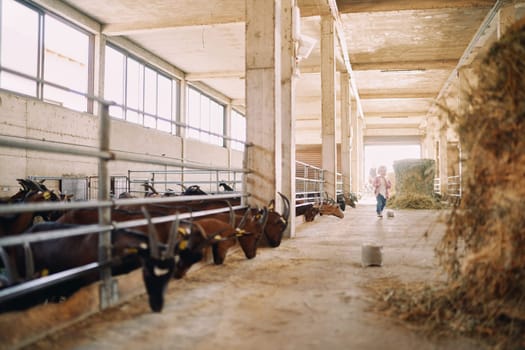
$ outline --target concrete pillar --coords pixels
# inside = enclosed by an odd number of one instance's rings
[[[295,90],[294,85],[295,81],[294,72],[296,64],[295,55],[295,45],[293,35],[293,8],[295,4],[295,0],[282,0],[282,24],[281,47],[282,50],[281,63],[282,74],[281,79],[281,88],[282,98],[281,102],[282,124],[282,192],[290,201],[290,207],[295,209],[295,171],[296,167],[295,124],[294,110],[295,96]],[[284,237],[294,237],[295,233],[295,220],[291,219],[285,232]]]
[[[346,72],[340,73],[341,113],[341,171],[343,179],[343,193],[347,193],[351,191],[351,167],[350,162],[351,136],[350,117],[351,113],[350,84],[350,75]]]
[[[93,92],[94,90],[94,95],[102,98],[104,95],[105,81],[105,59],[106,37],[103,35],[95,35],[95,41],[94,48],[95,52],[94,57],[94,85]],[[93,102],[93,108],[92,113],[100,115],[101,111],[101,105],[97,102]]]
[[[359,185],[358,181],[359,177],[358,172],[359,172],[358,165],[358,120],[359,118],[357,110],[357,103],[352,103],[351,108],[350,120],[351,136],[350,162],[351,182],[351,190],[357,194],[359,191]]]
[[[186,124],[187,122],[187,83],[185,79],[181,80],[179,85],[180,91],[180,98],[178,114],[178,121],[181,123]],[[186,128],[181,127],[177,126],[176,135],[177,135],[184,139],[186,134]]]
[[[271,199],[279,198],[277,192],[281,190],[282,167],[281,134],[282,127],[281,116],[281,0],[268,1],[252,0],[246,0],[246,28],[245,32],[246,48],[246,108],[247,140],[253,145],[247,148],[247,166],[251,171],[246,178],[246,190],[251,193],[250,204],[262,206],[268,204]]]
[[[356,135],[357,147],[357,189],[360,193],[364,188],[364,121],[363,117],[358,117],[357,131]]]
[[[499,40],[501,37],[509,28],[516,20],[516,9],[514,3],[508,3],[501,7],[502,8],[498,11],[497,24],[497,39]]]
[[[231,130],[232,110],[232,105],[230,101],[225,107],[225,128],[227,138],[232,136]],[[231,168],[232,162],[232,152],[231,143],[232,143],[230,139],[225,139],[225,143],[224,144],[228,152],[228,166],[230,166]]]
[[[439,175],[441,186],[441,194],[446,196],[448,184],[448,156],[447,158],[448,150],[448,146],[447,131],[448,127],[446,118],[442,117],[440,120],[439,143]]]
[[[324,175],[324,190],[330,198],[336,199],[336,189],[337,153],[335,135],[335,107],[336,103],[335,86],[335,74],[336,70],[335,63],[335,24],[332,16],[328,15],[321,17],[321,81],[322,103],[321,114],[322,112],[322,168],[325,170]]]

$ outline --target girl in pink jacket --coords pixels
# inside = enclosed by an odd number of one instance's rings
[[[374,193],[376,197],[377,204],[376,208],[377,216],[382,219],[382,213],[386,205],[386,202],[389,197],[389,190],[391,187],[391,183],[386,177],[386,167],[381,165],[378,169],[378,174],[375,178],[373,182]]]

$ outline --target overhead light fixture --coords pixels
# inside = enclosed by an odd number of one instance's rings
[[[301,21],[300,10],[298,6],[294,6],[292,14],[292,33],[293,39],[296,43],[296,56],[297,62],[307,58],[310,54],[314,47],[317,41],[316,39],[308,36],[301,33]]]
[[[424,68],[416,68],[414,69],[389,69],[381,70],[381,72],[422,72],[427,70]]]
[[[302,34],[298,42],[297,54],[297,58],[299,62],[300,61],[307,58],[310,54],[313,49],[314,48],[317,41],[316,39]]]

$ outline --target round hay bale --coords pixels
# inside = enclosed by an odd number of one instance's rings
[[[361,249],[361,253],[362,265],[363,267],[372,266],[382,266],[382,246],[375,243],[367,242],[369,243],[363,243]]]

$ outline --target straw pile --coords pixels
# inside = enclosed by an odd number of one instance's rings
[[[434,329],[450,330],[480,338],[499,348],[525,349],[525,98],[525,20],[521,20],[493,45],[479,66],[478,85],[468,92],[470,107],[457,113],[448,112],[448,116],[457,129],[466,158],[463,176],[463,195],[460,205],[452,211],[445,236],[435,249],[448,278],[444,286],[408,287],[394,292],[385,290],[391,312],[403,314],[405,319],[429,326]]]
[[[405,159],[403,160],[394,161],[394,167],[396,183],[396,193],[388,201],[387,206],[391,208],[404,209],[434,209],[441,208],[439,201],[435,198],[433,188],[435,173],[435,161],[432,159]]]

